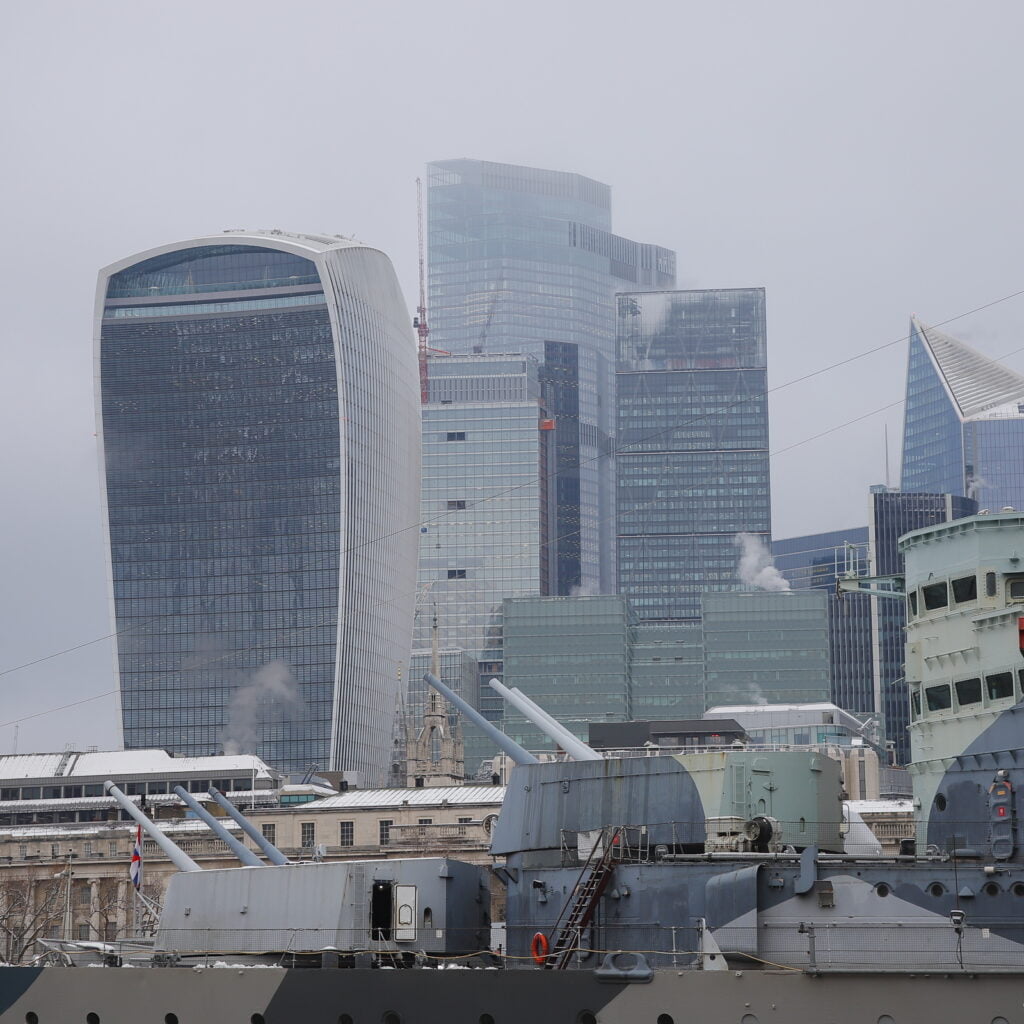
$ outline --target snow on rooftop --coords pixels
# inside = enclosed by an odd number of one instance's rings
[[[365,807],[438,806],[444,803],[451,805],[463,805],[484,804],[500,806],[506,791],[504,786],[452,786],[440,787],[353,790],[301,805],[304,811]]]
[[[251,776],[255,770],[256,778],[265,779],[271,778],[271,771],[261,759],[251,754],[198,757],[174,757],[162,748],[120,751],[84,752],[69,751],[58,753],[0,755],[0,780],[67,778],[90,778],[121,777],[133,775],[206,775],[219,778],[230,776]]]
[[[893,813],[912,814],[913,810],[913,799],[895,799],[889,800],[879,799],[877,800],[851,800],[846,802],[853,810],[862,815],[866,813],[871,814]]]

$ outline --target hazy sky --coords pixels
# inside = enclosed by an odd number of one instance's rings
[[[911,311],[933,325],[1022,289],[1021,41],[1024,7],[1017,0],[885,2],[547,2],[193,2],[35,0],[6,6],[0,52],[3,342],[0,349],[3,497],[0,543],[0,672],[110,633],[100,521],[92,377],[92,315],[97,268],[136,251],[224,228],[279,228],[351,234],[388,252],[396,264],[411,311],[416,299],[415,179],[427,160],[467,156],[582,172],[612,185],[616,232],[677,250],[680,287],[767,286],[770,385],[774,386],[904,335]],[[898,481],[900,405],[789,451],[779,450],[902,399],[906,345],[902,343],[774,394],[771,407],[774,531],[778,537],[865,523],[867,486],[884,478],[883,427],[888,423],[894,483]],[[106,641],[0,677],[0,752],[14,747],[13,720],[110,691],[115,682]],[[19,751],[119,742],[112,696],[21,723]],[[958,320],[944,329],[996,358],[1024,346],[1023,295]],[[1024,370],[1024,352],[1006,361]]]

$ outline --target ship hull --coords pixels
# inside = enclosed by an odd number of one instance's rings
[[[95,1024],[285,1024],[378,1024],[638,1024],[804,1024],[934,1024],[939,1021],[1015,1024],[1023,1019],[1024,977],[1020,973],[939,975],[877,973],[817,975],[793,971],[660,971],[647,983],[603,983],[588,972],[461,970],[316,970],[205,968],[84,969],[85,968],[0,968],[0,1024],[59,1024],[88,1020]]]

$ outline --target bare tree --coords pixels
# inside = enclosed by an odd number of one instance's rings
[[[64,913],[66,879],[59,875],[41,879],[22,878],[0,882],[0,955],[8,964],[20,964],[36,955],[35,942],[60,928]]]

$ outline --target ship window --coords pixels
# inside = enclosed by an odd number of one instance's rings
[[[986,676],[986,681],[989,699],[994,700],[1010,697],[1013,695],[1013,677],[1011,672],[1007,671]]]
[[[972,678],[968,679],[956,681],[954,685],[956,690],[958,703],[962,706],[979,703],[982,699],[981,684],[980,678]]]
[[[912,591],[907,594],[909,613],[910,618],[916,617],[917,613],[917,595],[916,591]]]
[[[924,604],[926,610],[934,610],[948,606],[948,594],[947,585],[944,580],[943,582],[929,584],[921,588]]]
[[[911,692],[911,699],[914,718],[919,718],[921,713],[921,706],[920,693],[917,689]]]
[[[926,703],[929,711],[939,711],[949,709],[952,703],[950,686],[947,684],[942,684],[929,687],[925,689]]]
[[[972,575],[971,576],[955,579],[951,583],[954,600],[958,603],[977,600],[977,581],[976,576]]]
[[[985,591],[987,596],[992,597],[996,595],[996,572],[987,572],[985,576]]]
[[[1016,579],[1009,582],[1008,591],[1009,600],[1016,601],[1024,601],[1024,580]]]

